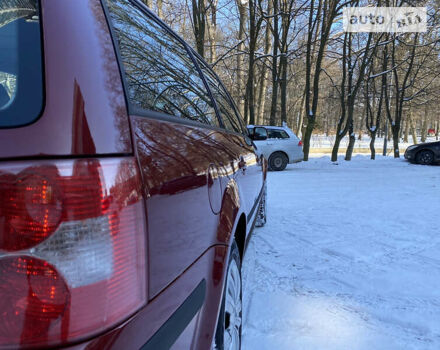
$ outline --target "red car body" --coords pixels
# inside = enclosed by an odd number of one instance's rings
[[[44,108],[37,119],[28,124],[0,129],[0,299],[0,349],[63,347],[71,349],[210,349],[212,343],[224,288],[225,272],[230,246],[235,239],[242,255],[254,223],[265,182],[266,162],[258,157],[243,128],[242,134],[153,111],[138,114],[129,108],[116,45],[112,38],[106,7],[98,0],[78,0],[72,1],[40,0],[41,11],[44,77]],[[106,284],[99,288],[82,279],[92,265],[86,266],[87,257],[82,260],[67,254],[60,257],[46,243],[63,224],[82,225],[96,216],[105,218],[105,231],[110,226],[111,241],[102,240],[111,254],[111,268],[103,266],[99,273],[109,268],[109,277],[95,284]],[[20,303],[34,304],[38,288],[29,276],[39,276],[37,265],[56,280],[53,290],[62,290],[59,303],[70,303],[60,309],[50,304],[53,315],[37,327],[38,318],[27,309],[17,311]],[[42,207],[49,218],[37,228],[44,237],[33,240],[24,229],[17,229],[17,220],[28,229]],[[33,191],[41,185],[19,185],[43,177],[57,184],[51,187],[49,199]],[[20,293],[24,290],[26,295],[16,301],[11,291],[12,286]],[[11,239],[12,232],[20,232],[27,240]],[[22,261],[27,261],[22,277],[16,277]],[[79,287],[70,290],[68,274]],[[106,316],[88,321],[105,309]],[[29,207],[27,193],[32,193],[33,206]],[[134,1],[135,5],[151,16],[146,8]],[[41,327],[33,333],[25,328]],[[63,192],[59,201],[52,198]],[[92,255],[95,242],[88,248]],[[44,259],[45,255],[51,257],[48,264]]]

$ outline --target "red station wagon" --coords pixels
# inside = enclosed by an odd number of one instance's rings
[[[207,64],[184,42],[137,0],[2,0],[0,7],[0,349],[33,348],[106,349],[241,349],[241,284],[240,261],[253,226],[265,224],[266,160],[258,156],[228,92]]]

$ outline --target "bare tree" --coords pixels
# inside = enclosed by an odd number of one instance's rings
[[[303,138],[304,144],[303,148],[304,152],[304,160],[307,161],[309,157],[310,145],[310,140],[315,127],[318,104],[320,93],[320,79],[322,71],[322,65],[330,34],[333,23],[344,2],[340,0],[319,0],[315,8],[315,0],[311,0],[308,24],[307,29],[308,31],[306,49],[306,71],[305,94],[305,117],[307,124],[305,134]],[[312,57],[314,53],[312,49],[314,46],[314,40],[318,40],[317,48],[318,50],[313,68],[312,65]],[[320,39],[314,38],[315,27],[321,22]]]
[[[193,29],[196,45],[196,49],[198,53],[201,57],[205,57],[205,46],[206,24],[206,11],[205,0],[191,0],[192,6]]]

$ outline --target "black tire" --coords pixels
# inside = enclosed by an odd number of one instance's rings
[[[270,155],[270,156],[268,161],[270,170],[279,171],[281,171],[285,169],[288,163],[288,159],[286,155],[284,153],[280,152],[275,152]]]
[[[425,165],[429,165],[433,164],[434,160],[434,154],[432,151],[426,150],[422,150],[424,151],[420,151],[416,156],[416,162],[419,164]]]
[[[242,349],[241,348],[242,317],[242,297],[241,266],[240,255],[237,244],[234,240],[232,245],[227,267],[222,301],[218,319],[217,324],[216,333],[214,339],[213,345],[213,349],[218,350],[224,350],[225,348],[224,340],[226,329],[229,325],[230,316],[227,315],[226,310],[226,296],[228,289],[228,277],[229,271],[234,262],[238,268],[239,277],[240,293],[240,309],[239,313],[240,317],[240,324],[238,332],[239,341],[238,350]]]

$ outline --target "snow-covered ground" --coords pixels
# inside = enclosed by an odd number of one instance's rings
[[[255,229],[243,262],[243,285],[244,307],[243,350],[334,350],[347,350],[440,349],[440,166],[423,166],[410,164],[401,159],[382,158],[372,161],[366,156],[356,155],[351,162],[339,161],[337,165],[330,162],[329,157],[313,158],[309,161],[289,166],[284,172],[270,172],[268,179],[268,224],[263,228]]]
[[[333,148],[335,140],[335,135],[331,135],[327,136],[323,135],[312,135],[311,140],[311,149]],[[360,141],[357,134],[356,137],[355,148],[369,150],[369,145],[371,138],[367,135],[365,133]],[[381,154],[383,147],[384,139],[378,137],[375,141],[376,153]],[[413,144],[412,137],[409,137],[409,143],[400,142],[399,147],[402,149],[406,149],[408,146]],[[342,139],[340,146],[342,148],[348,147],[349,139],[348,135]],[[393,143],[391,139],[387,144],[388,155],[392,152],[393,148]],[[427,137],[426,142],[432,142],[436,141],[436,137]],[[418,137],[418,143],[422,143],[420,137]]]

